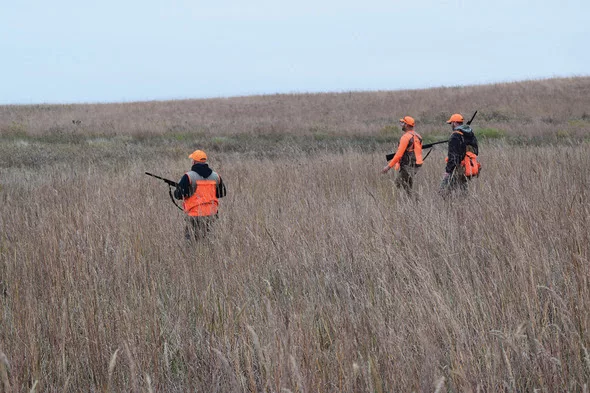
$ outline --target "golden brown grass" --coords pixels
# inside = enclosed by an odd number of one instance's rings
[[[3,140],[0,179],[0,251],[1,309],[0,350],[7,355],[4,388],[21,391],[179,391],[355,392],[360,391],[582,391],[590,379],[589,190],[590,148],[587,142],[537,146],[516,146],[500,140],[482,145],[483,174],[471,184],[470,197],[444,202],[436,193],[443,165],[443,148],[429,156],[416,181],[420,200],[410,200],[393,188],[391,176],[378,174],[384,163],[383,151],[344,143],[338,151],[304,150],[299,144],[283,140],[268,152],[221,152],[210,154],[211,164],[228,183],[228,196],[221,201],[221,218],[207,241],[195,246],[184,243],[182,215],[169,201],[165,184],[142,174],[145,170],[177,179],[187,167],[188,143],[153,144],[148,140],[126,144],[118,137],[104,137],[94,152],[92,146],[21,138]],[[22,157],[35,157],[20,164]]]
[[[106,104],[0,106],[0,129],[3,134],[30,135],[36,136],[52,134],[54,139],[67,139],[71,134],[96,135],[127,135],[142,136],[167,135],[179,138],[232,136],[245,133],[250,136],[269,135],[367,135],[372,137],[389,131],[401,116],[410,115],[416,118],[419,131],[426,135],[446,130],[444,123],[451,113],[460,112],[467,115],[480,110],[476,124],[480,127],[504,130],[514,135],[535,136],[579,136],[587,132],[590,125],[590,77],[580,77],[462,87],[448,87],[420,90],[255,96],[218,99]]]

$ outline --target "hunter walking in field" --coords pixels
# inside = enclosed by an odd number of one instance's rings
[[[187,156],[192,159],[192,168],[182,176],[174,192],[174,198],[183,200],[183,209],[187,216],[187,220],[185,237],[189,240],[193,238],[196,240],[202,239],[211,228],[211,226],[218,217],[218,198],[223,198],[226,194],[226,189],[221,177],[208,166],[206,153],[200,149]]]
[[[445,170],[440,188],[441,194],[445,197],[454,191],[459,191],[464,194],[467,192],[467,182],[474,176],[478,176],[481,165],[477,162],[478,146],[477,139],[472,130],[469,124],[464,125],[464,117],[460,114],[456,113],[451,116],[446,123],[451,125],[452,132],[448,144],[448,151]]]
[[[414,131],[415,121],[411,116],[406,116],[399,120],[402,130],[404,133],[401,137],[397,150],[394,156],[382,170],[382,173],[387,173],[392,167],[399,171],[399,175],[396,177],[395,184],[397,188],[402,188],[406,191],[408,195],[411,195],[413,186],[413,178],[423,163],[422,154],[422,137]]]

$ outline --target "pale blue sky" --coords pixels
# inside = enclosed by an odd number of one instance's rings
[[[537,1],[527,0],[416,0],[398,1],[298,0],[287,3],[265,0],[234,1],[230,0],[108,0],[94,1],[72,0],[2,0],[0,7],[0,104],[108,102],[218,97],[259,94],[391,90],[499,82],[559,76],[590,76],[590,0]]]

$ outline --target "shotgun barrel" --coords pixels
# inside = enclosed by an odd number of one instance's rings
[[[158,176],[148,172],[145,172],[145,174],[156,178],[162,180],[166,183],[171,186],[175,187],[179,186],[177,185],[179,184],[171,180]]]

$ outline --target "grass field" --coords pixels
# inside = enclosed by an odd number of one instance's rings
[[[0,106],[0,376],[3,391],[315,392],[472,391],[587,391],[590,378],[590,218],[589,187],[590,160],[589,125],[590,77],[422,91],[252,97],[218,100],[102,105]],[[479,108],[475,131],[481,141],[482,175],[471,183],[469,197],[444,201],[436,194],[444,165],[444,146],[431,154],[415,180],[419,200],[409,199],[393,187],[393,174],[381,175],[385,154],[398,140],[397,118],[409,113],[417,118],[417,130],[432,141],[449,134],[443,118],[456,111],[467,113]],[[191,246],[183,238],[183,214],[170,203],[165,184],[142,174],[147,171],[177,180],[190,164],[186,156],[197,147],[204,148],[229,189],[214,231],[205,242]]]

